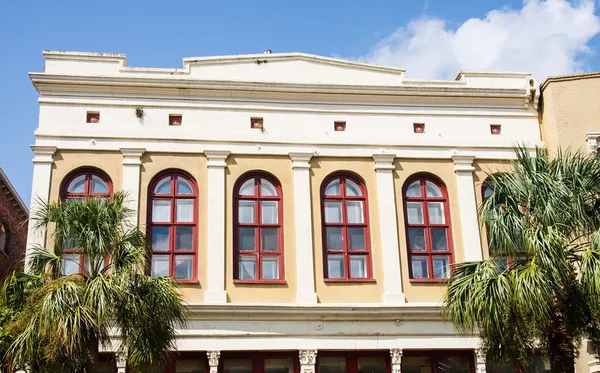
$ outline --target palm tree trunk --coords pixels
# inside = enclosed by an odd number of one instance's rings
[[[573,339],[568,335],[562,312],[555,308],[554,316],[549,326],[548,335],[550,361],[552,373],[575,373],[575,356],[576,354]]]

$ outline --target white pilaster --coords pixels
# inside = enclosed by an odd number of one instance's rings
[[[300,373],[314,373],[315,371],[316,358],[317,354],[317,350],[300,350],[299,353]]]
[[[49,202],[50,187],[53,161],[53,155],[56,151],[56,147],[32,145],[31,148],[34,154],[33,163],[33,167],[32,186],[30,204],[30,218],[28,222],[28,232],[26,248],[25,267],[25,271],[29,271],[29,257],[34,247],[45,246],[45,229],[35,229],[36,222],[35,216],[40,207]]]
[[[384,275],[384,297],[383,302],[387,304],[397,304],[405,302],[405,298],[403,293],[398,238],[398,230],[396,204],[393,174],[394,167],[393,163],[395,155],[391,154],[374,154],[375,167],[377,184],[377,198],[379,214],[379,222],[382,250],[382,255]]]
[[[598,140],[599,134],[597,133],[586,134],[587,148],[589,154],[594,154],[598,153]]]
[[[140,176],[141,158],[146,149],[132,149],[120,148],[123,155],[122,190],[127,193],[127,197],[126,206],[133,211],[132,215],[129,217],[128,222],[131,227],[137,226],[139,219],[138,213],[139,209],[140,187]]]
[[[204,299],[205,303],[227,303],[227,297],[225,289],[225,252],[226,248],[225,241],[225,210],[226,206],[225,191],[225,177],[226,159],[230,153],[229,151],[206,151],[208,174],[208,253],[207,264],[208,272],[207,289],[204,295]]]
[[[299,304],[317,304],[317,298],[315,286],[313,244],[312,227],[312,219],[310,175],[310,160],[313,154],[307,153],[290,153],[289,155],[292,161],[292,165],[294,178],[294,208],[295,216],[296,258],[297,286],[297,295],[296,302]]]
[[[589,370],[589,372],[592,373],[600,372],[600,356],[596,355],[593,355],[593,359],[588,362]]]
[[[462,228],[462,232],[465,255],[465,261],[479,261],[483,259],[482,252],[476,201],[475,196],[473,174],[474,168],[472,164],[475,157],[471,155],[453,155],[452,159],[454,162],[454,168],[457,178],[458,195]]]
[[[401,349],[390,349],[391,367],[391,373],[401,373],[402,369],[401,368],[401,362],[403,354],[403,350]]]
[[[486,373],[486,357],[482,350],[478,349],[479,350],[475,350],[475,359],[476,373]]]
[[[124,358],[120,357],[116,359],[117,373],[126,373],[127,369],[126,368],[126,361]]]
[[[220,351],[207,351],[207,357],[209,365],[210,371],[209,373],[217,373],[218,371],[218,367],[220,355]]]

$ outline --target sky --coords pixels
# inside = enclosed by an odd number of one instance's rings
[[[118,53],[126,53],[129,66],[150,67],[181,67],[183,57],[256,53],[269,49],[274,52],[301,52],[405,68],[407,79],[453,79],[459,69],[531,72],[539,84],[548,76],[600,70],[600,4],[595,0],[380,0],[373,1],[355,0],[252,0],[186,1],[130,0],[74,1],[60,0],[0,0],[0,165],[28,206],[30,199],[33,155],[29,147],[33,142],[38,119],[37,93],[30,82],[27,72],[42,72],[44,64],[42,49]]]

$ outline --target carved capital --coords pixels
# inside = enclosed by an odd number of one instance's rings
[[[207,351],[207,356],[209,365],[211,368],[216,367],[218,366],[220,355],[220,351]]]
[[[314,366],[316,362],[317,350],[300,350],[299,353],[299,360],[301,365],[310,365]],[[308,373],[310,373],[305,370],[304,372]]]
[[[475,362],[476,368],[476,373],[486,373],[486,357],[485,352],[481,349],[477,349],[475,352],[475,356],[476,360]]]
[[[401,360],[403,355],[403,350],[401,349],[390,349],[390,353],[391,363],[393,365],[397,364],[401,364]]]

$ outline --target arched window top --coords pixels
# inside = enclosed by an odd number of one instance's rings
[[[150,188],[151,194],[158,196],[189,196],[197,194],[197,185],[195,179],[188,173],[182,170],[176,169],[171,169],[160,172],[159,174],[155,175],[150,184]]]
[[[408,251],[410,263],[410,278],[418,280],[435,280],[447,277],[450,265],[453,258],[453,247],[448,198],[447,190],[444,185],[437,177],[427,174],[416,174],[406,181],[403,188],[404,206]]]
[[[0,223],[0,252],[7,254],[7,230],[4,224]]]
[[[283,202],[280,182],[273,176],[260,171],[243,174],[238,180],[234,188],[234,278],[236,282],[276,282],[284,280],[283,243]]]
[[[336,172],[325,179],[323,183],[323,197],[366,197],[366,188],[362,179],[355,175],[349,172]]]
[[[79,200],[87,198],[108,198],[112,193],[112,182],[109,176],[103,171],[99,169],[91,167],[85,167],[72,171],[63,181],[61,191],[61,199],[74,199]]]

